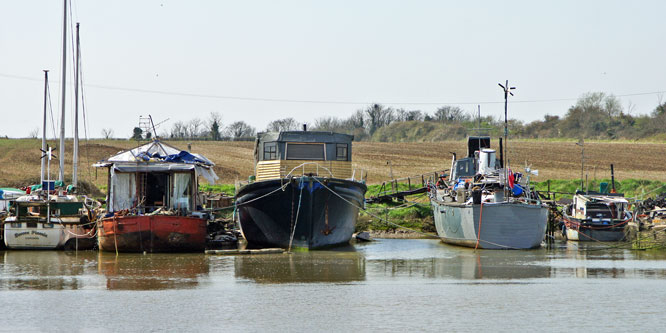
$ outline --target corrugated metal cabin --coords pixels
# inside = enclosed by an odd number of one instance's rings
[[[255,145],[255,176],[257,181],[284,178],[295,168],[301,167],[292,174],[304,174],[343,179],[348,179],[352,177],[352,170],[351,161],[353,136],[349,135],[330,132],[304,131],[286,131],[284,132],[270,132],[258,133]]]

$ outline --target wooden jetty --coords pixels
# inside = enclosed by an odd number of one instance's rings
[[[390,202],[395,200],[400,201],[404,201],[405,196],[419,194],[427,192],[427,185],[429,182],[436,183],[439,178],[443,175],[448,178],[448,174],[444,174],[449,170],[447,169],[402,178],[398,178],[383,182],[377,195],[371,196],[366,199],[366,203],[383,203]],[[406,182],[407,189],[403,189]]]
[[[266,248],[262,249],[239,249],[217,250],[206,250],[204,254],[217,255],[246,255],[269,254],[280,254],[285,252],[285,250],[281,248]]]

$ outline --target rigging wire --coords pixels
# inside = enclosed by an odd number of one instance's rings
[[[82,66],[82,58],[81,53],[79,47],[79,76],[80,80],[79,84],[81,92],[81,100],[82,112],[84,129],[85,143],[86,141],[85,149],[86,161],[88,172],[88,180],[92,183],[92,172],[90,160],[90,152],[89,145],[90,147],[88,131],[89,125],[88,120],[85,100],[84,81]]]
[[[52,101],[50,93],[50,84],[47,80],[47,95],[50,113],[52,129],[53,131],[53,140],[55,140],[57,139],[56,134],[56,130],[54,117],[52,105]]]
[[[190,93],[172,91],[156,90],[137,88],[128,88],[96,84],[88,84],[88,87],[110,90],[175,96],[201,98],[220,99],[236,100],[254,102],[298,103],[307,104],[355,105],[365,105],[374,104],[378,102],[362,101],[317,100],[250,97],[208,94]],[[461,105],[500,104],[505,103],[502,101],[482,101],[468,102],[464,101],[460,102],[451,101],[431,102],[388,101],[380,103],[387,105]],[[512,103],[524,104],[533,103],[545,103],[571,101],[577,101],[579,97],[574,98],[560,98],[544,99],[522,100],[513,100]],[[666,90],[620,94],[614,94],[612,95],[619,98],[624,97],[666,94]],[[40,81],[40,79],[29,77],[0,73],[0,77],[33,81]]]

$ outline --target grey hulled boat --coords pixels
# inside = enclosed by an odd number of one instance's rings
[[[354,231],[359,209],[363,207],[366,187],[363,181],[355,180],[351,165],[351,144],[353,136],[328,132],[290,131],[275,133],[258,133],[255,151],[255,174],[256,180],[240,188],[237,194],[238,217],[242,233],[250,245],[261,246],[296,247],[310,249],[348,243]]]
[[[521,174],[515,174],[500,168],[501,162],[496,159],[495,150],[489,149],[490,137],[469,137],[468,142],[469,156],[458,160],[453,159],[451,181],[442,188],[432,187],[430,193],[436,229],[442,242],[470,247],[488,249],[526,249],[539,247],[545,235],[548,210],[529,189],[529,176],[523,179]]]

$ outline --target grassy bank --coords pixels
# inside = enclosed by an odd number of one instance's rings
[[[623,193],[628,198],[635,198],[639,200],[645,199],[649,197],[654,197],[662,193],[666,192],[666,182],[658,180],[634,179],[615,180],[615,188],[618,193]],[[581,189],[581,183],[580,179],[573,179],[567,180],[558,179],[548,181],[536,182],[532,183],[537,191],[547,191],[550,182],[550,191],[568,194],[558,194],[558,198],[560,197],[571,198],[575,191]],[[584,187],[590,191],[600,191],[600,183],[607,183],[610,190],[611,179],[598,179],[596,180],[588,180],[588,185]]]

